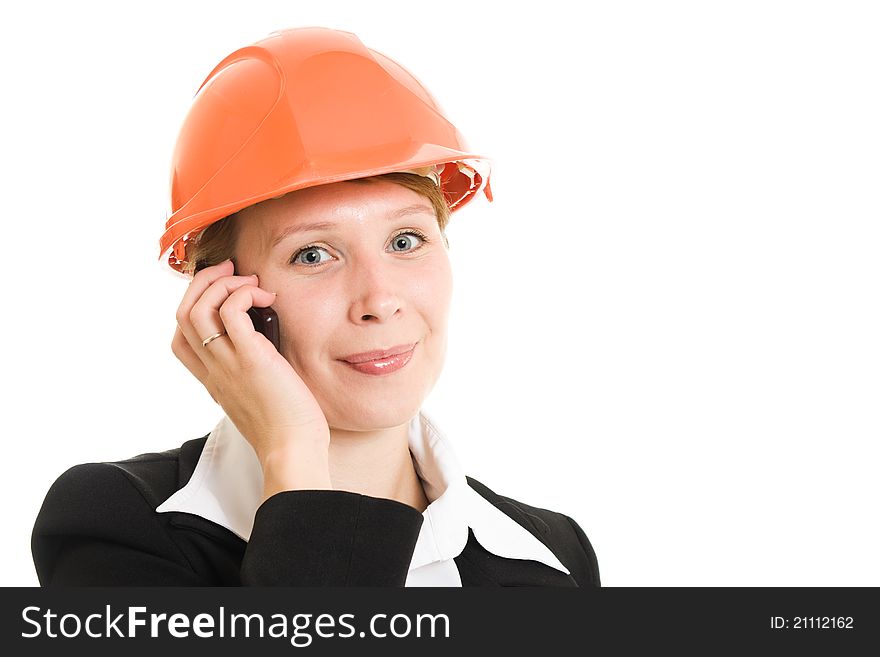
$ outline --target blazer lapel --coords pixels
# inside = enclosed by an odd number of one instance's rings
[[[577,585],[571,576],[537,561],[505,558],[496,555],[483,548],[476,539],[472,530],[469,530],[468,541],[463,551],[455,560],[459,570],[463,587],[470,586],[529,586],[552,587],[576,587]]]

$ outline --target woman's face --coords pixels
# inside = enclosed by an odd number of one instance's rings
[[[305,189],[242,210],[237,217],[236,265],[238,274],[258,274],[261,288],[278,294],[273,307],[278,314],[283,354],[313,393],[332,428],[359,431],[399,426],[414,416],[440,376],[446,351],[448,314],[452,291],[452,276],[447,252],[430,200],[413,191],[390,181],[342,182]],[[368,365],[373,374],[360,372],[342,360],[352,354],[415,344],[408,364],[392,372]]]

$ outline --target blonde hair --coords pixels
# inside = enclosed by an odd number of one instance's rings
[[[210,225],[195,237],[187,242],[184,273],[191,275],[202,268],[218,264],[228,259],[234,259],[237,234],[235,219],[239,213],[234,213]],[[448,245],[445,230],[449,220],[450,212],[442,191],[431,179],[415,174],[397,172],[356,179],[348,182],[367,183],[382,181],[389,181],[411,190],[427,198],[433,207],[443,240]]]

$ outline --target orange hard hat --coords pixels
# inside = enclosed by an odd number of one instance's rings
[[[322,28],[301,28],[277,32],[251,46],[235,51],[216,66],[200,87],[182,127],[173,153],[171,183],[171,213],[160,241],[160,260],[167,252],[169,264],[180,272],[186,261],[186,242],[211,224],[250,205],[302,188],[386,173],[427,168],[438,173],[441,188],[451,211],[460,208],[482,190],[491,201],[488,159],[471,153],[456,128],[450,123],[423,84],[390,58],[365,47],[355,34]]]

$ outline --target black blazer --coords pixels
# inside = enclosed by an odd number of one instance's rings
[[[256,512],[252,534],[247,542],[227,529],[196,515],[178,512],[156,513],[155,508],[190,480],[207,436],[166,452],[146,454],[122,462],[81,464],[68,470],[51,486],[34,526],[31,551],[41,585],[166,586],[403,586],[424,516],[421,512],[401,502],[343,491],[289,491],[276,494],[264,502]],[[581,528],[570,517],[499,496],[470,476],[466,480],[474,490],[544,543],[570,572],[571,576],[537,561],[504,558],[488,552],[476,540],[471,529],[464,551],[455,559],[463,586],[600,586],[596,553]]]

